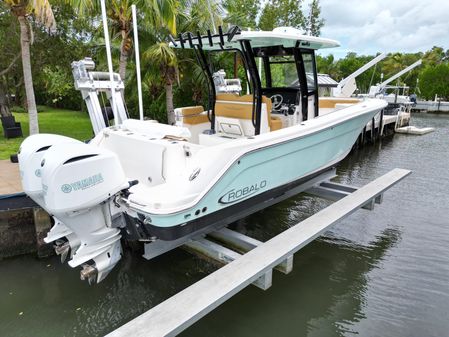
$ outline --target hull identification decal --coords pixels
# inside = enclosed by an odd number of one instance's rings
[[[236,202],[249,196],[253,194],[266,187],[267,183],[266,180],[263,180],[259,182],[248,186],[236,189],[233,189],[229,191],[225,194],[219,198],[218,202],[221,204],[228,204]]]

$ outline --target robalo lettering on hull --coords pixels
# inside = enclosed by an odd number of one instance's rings
[[[233,189],[228,192],[219,198],[218,202],[221,204],[228,204],[236,202],[249,196],[257,192],[261,189],[265,188],[267,184],[266,180],[263,180],[259,182],[242,188],[237,189]]]

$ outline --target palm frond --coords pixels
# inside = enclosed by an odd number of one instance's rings
[[[169,47],[168,43],[164,42],[158,42],[152,46],[143,53],[144,60],[150,61],[156,64],[164,66],[176,66],[177,62],[177,58],[175,53],[173,49]]]

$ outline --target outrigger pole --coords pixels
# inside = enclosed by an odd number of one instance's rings
[[[211,21],[213,28],[214,34],[218,33],[217,32],[216,28],[213,14],[211,8],[211,6],[210,1],[212,0],[209,0],[207,1],[209,14],[210,15]]]
[[[109,74],[110,75],[111,89],[112,109],[114,117],[114,124],[116,125],[119,123],[118,118],[117,108],[115,98],[115,86],[113,69],[112,62],[111,52],[110,48],[110,44],[108,28],[106,11],[105,0],[101,0],[102,19],[103,23],[104,34],[106,50],[108,66]]]
[[[139,50],[138,31],[137,22],[136,7],[137,6],[133,5],[131,6],[132,12],[133,23],[134,43],[134,47],[136,62],[137,87],[138,89],[138,96],[139,114],[140,120],[144,120],[143,109],[142,91],[141,82],[140,57]]]

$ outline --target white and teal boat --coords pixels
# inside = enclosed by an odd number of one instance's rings
[[[121,239],[141,241],[159,247],[165,242],[182,242],[196,233],[226,225],[285,197],[300,185],[339,163],[349,152],[363,128],[387,103],[378,99],[368,99],[361,102],[343,102],[330,98],[320,101],[318,94],[315,49],[339,46],[334,40],[302,35],[293,28],[278,28],[272,31],[242,31],[234,27],[226,33],[200,35],[182,34],[170,43],[173,47],[193,49],[207,79],[209,94],[208,106],[181,107],[176,110],[176,125],[166,125],[155,122],[127,118],[120,92],[124,87],[119,77],[93,71],[93,61],[85,60],[73,63],[76,87],[83,92],[96,135],[88,144],[64,137],[52,135],[38,135],[27,138],[22,144],[19,159],[24,191],[55,218],[55,224],[45,240],[56,242],[56,251],[64,257],[70,254],[69,265],[83,267],[81,277],[100,282],[121,258]],[[217,53],[228,54],[232,59],[236,53],[247,76],[248,94],[242,95],[240,79],[226,80],[222,71],[208,60],[218,59],[207,55]],[[116,124],[111,127],[103,116],[97,95],[99,91],[106,91],[111,100]]]

